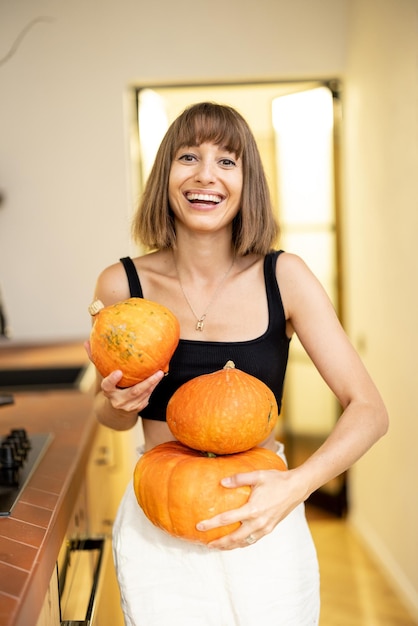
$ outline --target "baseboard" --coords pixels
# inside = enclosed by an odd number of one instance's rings
[[[384,570],[385,576],[399,596],[401,600],[414,619],[418,621],[418,592],[414,587],[401,569],[396,561],[370,525],[361,515],[351,513],[348,518],[347,522],[361,538],[375,559]]]

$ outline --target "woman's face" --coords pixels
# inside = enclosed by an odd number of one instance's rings
[[[232,153],[218,145],[207,142],[197,146],[189,146],[179,149],[175,155],[171,167],[169,178],[169,202],[176,219],[192,230],[203,232],[212,232],[231,224],[240,207],[243,180],[242,175],[242,161]]]

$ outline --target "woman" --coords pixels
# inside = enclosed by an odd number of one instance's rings
[[[181,339],[165,378],[160,370],[145,381],[125,390],[116,387],[123,373],[116,371],[97,383],[96,409],[99,422],[118,430],[130,429],[142,417],[146,450],[173,438],[165,421],[165,406],[176,387],[194,376],[221,369],[229,358],[237,367],[263,380],[274,392],[280,406],[290,338],[295,333],[344,410],[329,438],[305,463],[287,472],[263,471],[224,477],[223,486],[252,485],[251,498],[246,505],[197,524],[201,530],[240,521],[239,529],[207,546],[176,539],[153,526],[141,512],[130,484],[118,512],[114,530],[114,552],[126,622],[130,626],[280,626],[319,624],[319,588],[317,559],[304,514],[304,502],[313,491],[347,469],[386,432],[388,419],[381,397],[344,332],[323,289],[301,259],[289,253],[271,252],[277,236],[267,185],[255,140],[244,119],[233,108],[204,102],[190,107],[172,124],[162,142],[134,222],[134,237],[152,252],[105,269],[98,279],[95,295],[106,305],[137,295],[166,305],[180,319]],[[283,446],[271,435],[262,445],[283,456]]]

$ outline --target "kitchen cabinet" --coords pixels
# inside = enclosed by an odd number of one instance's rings
[[[134,462],[134,458],[131,452],[132,444],[132,431],[122,432],[114,431],[99,424],[91,453],[86,475],[87,502],[89,531],[95,535],[109,535],[121,500],[127,484],[132,477]]]
[[[98,626],[123,626],[124,622],[121,610],[119,593],[111,550],[111,534],[118,507],[128,482],[132,479],[134,460],[132,445],[133,432],[117,432],[99,425],[87,470],[86,486],[87,490],[87,513],[90,536],[102,536],[106,538],[106,549],[103,557],[106,561],[102,585],[101,596],[97,611]]]
[[[14,403],[1,406],[2,435],[14,428],[25,428],[30,438],[48,435],[49,443],[36,468],[26,484],[10,514],[0,518],[0,626],[55,626],[60,623],[60,609],[58,588],[59,568],[59,555],[71,534],[87,537],[93,541],[104,538],[104,576],[101,595],[105,598],[98,613],[108,611],[103,626],[120,626],[122,622],[110,544],[112,526],[121,497],[132,475],[135,459],[134,448],[143,442],[141,428],[119,433],[100,426],[93,413],[93,384],[88,367],[80,385],[33,388],[19,388],[14,391]],[[4,369],[46,368],[60,371],[68,367],[85,368],[87,359],[82,343],[21,344],[10,341],[0,344],[0,385]]]
[[[133,458],[130,453],[132,436],[128,433],[119,433],[98,425],[86,468],[85,477],[80,490],[52,576],[38,621],[36,626],[58,626],[63,622],[74,620],[84,623],[92,587],[96,583],[94,608],[90,626],[123,626],[124,622],[120,606],[119,590],[114,569],[111,547],[111,533],[118,506],[126,486],[132,475]],[[96,567],[101,558],[100,576],[95,582]],[[66,570],[65,585],[62,584]]]
[[[58,585],[58,579],[57,570],[55,567],[42,608],[41,613],[38,619],[37,626],[55,626],[60,623],[60,609]]]

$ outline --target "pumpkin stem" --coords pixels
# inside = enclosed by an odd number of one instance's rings
[[[105,308],[103,303],[98,299],[96,299],[89,305],[88,310],[90,314],[90,315],[95,316],[98,312],[104,308]]]
[[[235,369],[235,365],[233,361],[231,360],[229,360],[225,365],[223,369]]]

